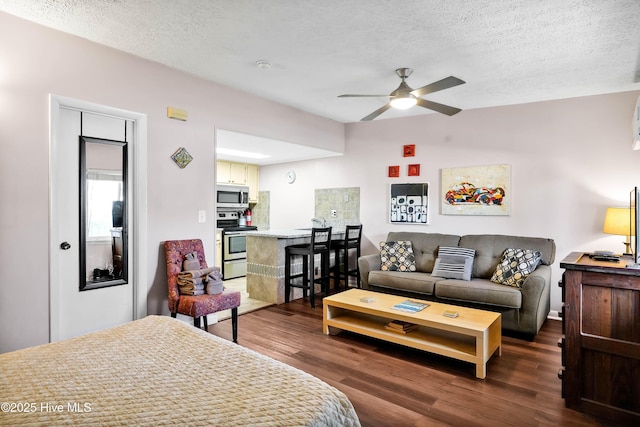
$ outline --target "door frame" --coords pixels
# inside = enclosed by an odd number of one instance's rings
[[[139,319],[147,316],[147,150],[147,115],[141,113],[105,106],[71,98],[50,94],[49,99],[49,342],[60,340],[60,290],[62,285],[60,281],[60,269],[58,261],[60,250],[59,246],[64,237],[60,236],[58,225],[58,215],[55,206],[55,177],[59,168],[58,148],[61,143],[57,137],[59,124],[59,112],[61,108],[66,108],[130,120],[134,122],[134,139],[130,146],[132,161],[130,172],[132,184],[132,204],[133,214],[131,220],[133,228],[130,238],[131,251],[133,256],[133,264],[130,269],[133,283],[133,319]]]

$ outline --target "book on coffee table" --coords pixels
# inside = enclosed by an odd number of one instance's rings
[[[391,307],[393,309],[397,310],[411,313],[415,313],[420,311],[429,306],[429,303],[416,302],[408,299]]]
[[[419,325],[411,323],[397,320],[392,320],[385,325],[385,329],[400,333],[404,333],[405,334],[417,328]]]

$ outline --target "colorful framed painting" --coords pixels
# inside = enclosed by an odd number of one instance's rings
[[[408,176],[420,176],[420,164],[409,164],[408,167]]]
[[[428,193],[429,187],[429,183],[408,183],[404,184],[390,184],[389,213],[389,223],[425,225],[429,222],[428,208],[429,202]]]
[[[178,167],[182,169],[186,167],[193,159],[193,158],[189,153],[184,147],[180,147],[173,153],[171,157]]]
[[[511,194],[510,181],[510,165],[497,165],[441,169],[442,195],[442,215],[510,215]]]
[[[388,177],[399,177],[400,173],[400,167],[398,166],[389,166],[388,169]]]
[[[415,144],[410,144],[412,145],[404,145],[403,148],[403,157],[414,157],[415,155]]]

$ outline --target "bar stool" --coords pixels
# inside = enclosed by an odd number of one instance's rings
[[[291,289],[292,287],[303,288],[303,297],[306,298],[308,289],[310,292],[310,303],[312,308],[315,308],[315,283],[321,283],[321,288],[323,293],[328,294],[330,275],[330,267],[331,227],[324,228],[312,228],[310,243],[291,245],[285,247],[285,302],[289,302]],[[300,273],[292,274],[292,263],[293,257],[302,256],[303,265]],[[320,277],[315,279],[315,254],[320,254],[321,262]],[[293,283],[296,278],[301,278],[301,282]]]
[[[332,269],[332,276],[334,280],[334,286],[336,289],[340,288],[341,280],[344,280],[344,289],[349,289],[349,277],[356,277],[356,285],[360,289],[360,274],[358,264],[358,259],[361,255],[361,246],[362,224],[359,225],[346,225],[344,240],[335,240],[331,242],[331,249],[334,251],[335,263]],[[354,249],[356,253],[355,261],[355,265],[352,269],[349,264],[349,251]]]

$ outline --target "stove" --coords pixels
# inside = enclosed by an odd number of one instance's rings
[[[257,230],[256,226],[239,225],[243,213],[236,211],[218,211],[216,224],[218,229],[222,229],[222,270],[223,280],[246,276],[246,234],[248,231]]]

